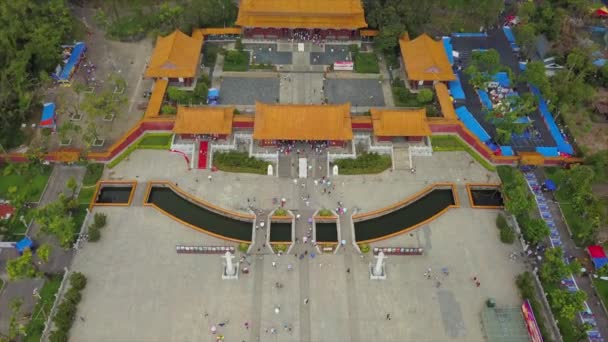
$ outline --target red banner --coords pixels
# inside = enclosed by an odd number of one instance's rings
[[[525,300],[522,305],[522,311],[527,328],[529,334],[532,342],[543,342],[543,339],[532,309],[528,300]]]

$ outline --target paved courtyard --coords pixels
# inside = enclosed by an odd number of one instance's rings
[[[348,45],[324,45],[324,52],[311,52],[310,57],[310,64],[317,65],[331,65],[338,61],[344,61],[351,60],[350,52]]]
[[[324,81],[325,95],[328,99],[328,103],[333,104],[339,104],[347,102],[350,102],[353,107],[358,106],[366,107],[373,106],[385,106],[381,83],[376,79],[327,79]]]
[[[514,248],[500,243],[494,223],[496,212],[492,210],[453,209],[437,220],[407,236],[383,242],[383,246],[406,245],[426,247],[425,256],[391,257],[387,260],[388,279],[384,281],[371,281],[367,272],[371,256],[358,257],[350,246],[336,255],[325,255],[299,260],[292,255],[278,257],[270,254],[250,256],[251,272],[235,281],[224,281],[220,278],[222,259],[217,255],[179,255],[175,253],[175,244],[206,245],[221,245],[225,243],[185,227],[151,208],[138,206],[129,208],[95,208],[108,214],[108,223],[100,242],[88,244],[75,257],[73,269],[87,275],[88,281],[78,313],[84,320],[76,320],[71,332],[72,341],[136,340],[141,341],[184,341],[215,340],[209,330],[212,325],[229,322],[218,330],[229,341],[258,341],[289,341],[484,341],[479,315],[487,297],[495,298],[499,305],[517,306],[519,302],[513,280],[522,267],[507,257]],[[429,280],[422,274],[432,267],[435,279]],[[479,276],[482,285],[477,289],[469,278]],[[440,273],[442,266],[450,270],[449,277]],[[295,270],[287,271],[287,264],[292,264]],[[279,281],[284,287],[277,289],[274,285]],[[386,313],[391,315],[392,320],[386,320]]]
[[[292,53],[285,51],[277,51],[277,44],[244,44],[244,50],[249,50],[253,53],[252,62],[254,64],[262,64],[285,65],[292,64]]]
[[[254,105],[256,100],[266,103],[276,103],[279,97],[279,81],[278,77],[263,77],[259,78],[251,77],[224,77],[220,87],[220,103],[226,105],[230,104],[235,105]]]

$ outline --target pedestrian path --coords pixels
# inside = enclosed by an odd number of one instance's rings
[[[544,194],[541,190],[541,186],[535,174],[531,172],[523,172],[527,183],[534,196],[542,219],[546,222],[550,229],[550,242],[552,247],[562,247],[563,243],[547,201]],[[585,302],[584,305],[585,310],[579,313],[579,317],[582,323],[587,323],[591,326],[591,330],[587,331],[589,341],[596,342],[603,342],[604,340],[597,328],[597,322],[587,302]],[[579,287],[572,274],[561,281],[562,285],[570,292],[574,292],[579,290]],[[569,261],[568,258],[564,255],[564,260],[568,265]]]

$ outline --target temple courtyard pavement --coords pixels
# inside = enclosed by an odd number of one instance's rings
[[[514,283],[515,276],[524,270],[523,262],[508,257],[519,250],[517,246],[500,244],[495,224],[496,210],[470,209],[463,185],[468,182],[497,182],[497,176],[485,170],[463,153],[437,153],[431,158],[415,157],[416,173],[396,171],[370,176],[342,176],[331,178],[337,187],[332,195],[321,194],[309,178],[303,187],[292,180],[275,177],[188,170],[182,157],[164,152],[139,150],[113,169],[112,178],[135,179],[140,182],[134,203],[129,207],[97,207],[92,210],[108,213],[108,224],[99,243],[86,243],[76,254],[72,269],[87,274],[88,281],[71,335],[73,341],[137,340],[144,341],[216,341],[209,328],[215,324],[228,341],[484,341],[480,312],[488,298],[495,298],[499,306],[518,306],[520,302]],[[325,254],[300,260],[292,254],[277,256],[267,252],[248,256],[251,273],[240,275],[238,280],[221,280],[222,260],[219,255],[176,254],[175,245],[214,246],[230,244],[186,227],[152,208],[141,206],[143,184],[150,180],[171,180],[187,192],[225,208],[245,211],[248,197],[258,208],[273,209],[272,198],[287,198],[286,208],[302,210],[301,193],[310,192],[310,208],[335,207],[338,200],[351,210],[356,206],[363,212],[383,207],[405,198],[434,182],[456,182],[462,207],[448,210],[444,215],[412,232],[379,242],[375,246],[409,246],[426,248],[423,256],[391,256],[386,260],[387,280],[369,280],[369,263],[373,261],[371,253],[360,257],[350,242],[336,254]],[[424,275],[430,267],[434,276],[429,280]],[[476,275],[482,284],[477,288],[472,280]],[[296,252],[309,248],[298,243]],[[449,275],[442,273],[441,268],[449,269]],[[283,288],[274,287],[278,281]]]

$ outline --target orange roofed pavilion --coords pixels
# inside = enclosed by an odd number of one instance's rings
[[[236,24],[245,27],[295,28],[322,29],[355,29],[367,27],[365,20],[363,7],[360,0],[277,0],[241,0]]]
[[[371,111],[374,135],[380,140],[389,140],[395,137],[402,137],[413,138],[413,140],[420,140],[421,137],[430,136],[431,132],[426,119],[426,111],[424,108],[418,109],[411,109],[385,110],[373,108],[369,111]]]
[[[351,124],[350,103],[338,105],[279,105],[256,102],[256,107],[253,138],[257,140],[306,140],[329,141],[341,141],[352,140],[353,136]]]
[[[399,41],[402,57],[408,79],[412,87],[415,88],[420,85],[431,85],[435,82],[442,81],[450,81],[456,79],[444,48],[443,42],[434,40],[430,36],[423,34],[412,40],[409,39],[409,35],[406,33],[401,36]]]
[[[206,107],[192,107],[178,106],[173,132],[177,134],[188,135],[202,134],[219,135],[225,136],[231,134],[232,130],[232,124],[235,107],[231,106],[223,107],[218,106]]]
[[[167,79],[173,83],[178,82],[183,84],[189,86],[196,77],[200,60],[203,39],[199,38],[193,38],[178,30],[163,38],[159,36],[148,66],[145,73],[145,77]]]

